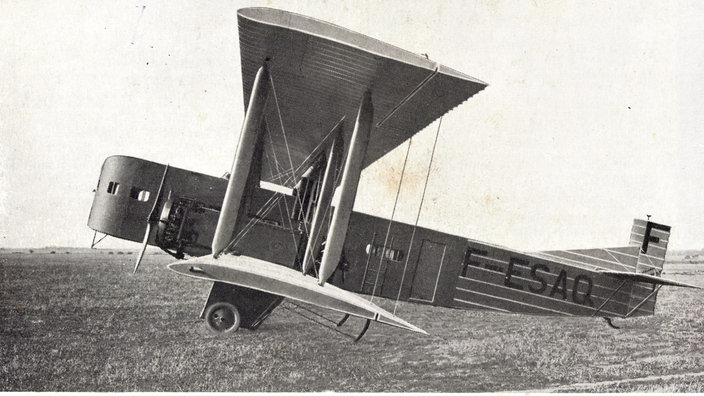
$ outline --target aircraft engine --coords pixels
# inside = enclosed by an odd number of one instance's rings
[[[167,200],[163,206],[157,228],[156,242],[161,248],[179,259],[184,258],[184,252],[193,255],[200,251],[209,252],[213,237],[211,226],[217,219],[219,210],[207,206],[203,203],[190,198],[177,198]]]

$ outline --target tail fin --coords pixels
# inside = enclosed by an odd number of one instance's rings
[[[624,317],[650,315],[654,313],[657,294],[661,287],[665,285],[673,286],[699,288],[689,284],[660,277],[665,259],[670,232],[669,226],[636,219],[633,224],[629,246],[638,254],[635,268],[635,272],[629,272],[606,270],[600,272],[618,277],[623,280],[622,287],[626,281],[632,281],[628,310]]]
[[[629,245],[634,246],[639,246],[640,248],[635,272],[657,276],[660,276],[664,264],[671,227],[645,220],[635,219],[632,227]]]

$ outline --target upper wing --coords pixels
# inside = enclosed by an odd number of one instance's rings
[[[304,172],[308,161],[313,159],[322,146],[327,135],[342,118],[346,117],[345,141],[348,141],[363,92],[372,90],[374,109],[374,129],[363,166],[369,165],[447,112],[484,88],[485,83],[436,63],[424,57],[326,22],[284,11],[264,8],[247,8],[238,11],[238,18],[244,99],[247,105],[257,70],[267,60],[275,93],[269,98],[264,123],[271,137],[266,139],[262,179],[284,184]],[[290,178],[292,167],[297,173]]]

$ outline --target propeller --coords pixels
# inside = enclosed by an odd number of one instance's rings
[[[161,196],[162,191],[164,184],[165,179],[169,168],[169,164],[166,164],[157,193],[155,197],[153,206],[151,211],[147,219],[147,224],[141,250],[138,256],[133,270],[133,274],[135,274],[142,260],[147,247],[152,225],[155,219],[155,215],[157,207],[157,204]]]
[[[147,224],[145,235],[143,240],[142,247],[138,256],[133,270],[133,274],[135,274],[143,258],[145,252],[148,245],[148,242],[151,230],[151,221],[148,221]]]

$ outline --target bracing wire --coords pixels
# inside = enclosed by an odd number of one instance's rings
[[[272,178],[280,181],[285,178],[282,185],[287,185],[291,182],[295,183],[296,175],[300,169],[304,167],[313,155],[318,149],[320,145],[324,143],[338,127],[339,123],[343,121],[344,117],[328,132],[321,142],[303,161],[298,168],[294,168],[287,137],[275,87],[273,77],[269,75],[270,84],[272,91],[281,129],[290,166],[290,169],[282,170],[277,157],[272,138],[271,133],[268,133],[269,141],[274,158],[274,163],[277,173]],[[280,205],[282,196],[277,193],[268,200],[257,213],[257,217],[268,214],[278,203]],[[230,248],[236,245],[260,220],[259,218],[252,218],[243,228],[228,246]],[[294,245],[296,245],[296,240],[290,216],[291,214],[288,204],[284,198],[284,204]],[[306,234],[310,233],[304,219],[303,224]],[[298,202],[302,207],[302,202],[299,196],[296,196]]]
[[[427,189],[430,173],[432,168],[432,164],[437,143],[442,123],[442,117],[440,117],[432,149],[425,180],[422,195],[410,240],[403,271],[398,293],[394,306],[393,314],[395,315],[403,286],[405,276],[416,231],[423,205]]]
[[[289,147],[287,138],[274,83],[273,78],[270,74],[269,77],[269,81],[277,111],[277,113],[290,165],[290,169],[281,171],[278,159],[276,155],[276,150],[274,149],[273,140],[269,132],[269,139],[274,157],[274,163],[276,168],[277,176],[280,177],[290,173],[295,177],[295,172]],[[235,246],[251,229],[259,220],[258,218],[251,220],[228,246],[228,247]],[[297,244],[290,216],[291,216],[287,201],[284,203],[294,246],[297,250]],[[267,214],[274,205],[270,198],[259,211],[265,210]],[[304,226],[306,229],[306,235],[308,232],[307,227],[304,220]],[[270,202],[272,203],[271,207],[265,209]],[[298,202],[302,205],[299,197],[297,197]],[[277,203],[281,203],[279,199]]]
[[[286,133],[281,112],[274,82],[273,77],[270,73],[269,77],[272,91],[276,107],[280,125],[289,161],[291,172],[295,172],[295,168],[293,164],[290,150]]]
[[[292,174],[284,181],[284,185],[293,180],[298,172],[305,167],[309,165],[309,162],[318,151],[328,140],[331,136],[333,132],[335,132],[340,124],[344,121],[345,117],[343,116],[327,134],[322,138],[320,142],[307,156],[299,165],[294,172],[284,172],[283,175],[290,173]]]
[[[270,73],[269,77],[272,91],[282,133],[289,162],[290,166],[290,171],[295,175],[295,168],[293,164],[290,150],[286,133],[281,112],[274,82],[272,75]],[[309,235],[309,229],[304,218],[303,224],[306,235]],[[303,207],[303,205],[299,194],[296,194],[296,199],[301,207]],[[287,214],[289,210],[286,204]],[[292,180],[295,182],[295,179]],[[294,238],[295,241],[295,235]]]
[[[357,338],[355,336],[342,331],[337,329],[337,324],[338,323],[318,313],[299,304],[297,304],[287,299],[287,304],[289,304],[297,309],[293,309],[285,305],[281,305],[282,308],[300,316],[305,319],[317,324],[321,325],[322,327],[346,337],[353,339]],[[308,316],[297,310],[299,309],[309,313],[313,316]],[[324,322],[334,323],[336,327],[331,327]],[[314,316],[321,318],[322,320],[317,319],[313,317]],[[325,322],[321,321],[324,320]]]
[[[268,127],[268,122],[267,124],[265,119],[263,124],[267,126],[266,131],[271,149],[274,160],[274,164],[276,169],[277,175],[277,176],[280,175],[288,173],[287,171],[281,171],[280,168],[281,168],[277,158],[275,149],[274,148],[274,144],[272,136],[271,131]]]
[[[284,196],[279,193],[276,193],[266,201],[259,210],[256,217],[250,219],[248,223],[243,228],[228,246],[229,249],[237,245],[242,238],[259,222],[261,217],[265,216],[278,204],[280,204],[281,198]],[[283,202],[286,209],[289,226],[294,246],[294,248],[298,248],[291,221],[287,203]],[[274,159],[274,163],[276,168],[277,173],[280,173],[279,163],[273,145],[273,141],[270,133],[268,133]]]
[[[386,250],[391,228],[393,221],[400,193],[404,176],[410,150],[412,142],[412,136],[409,141],[404,160],[399,181],[391,216],[389,221],[385,238],[383,248],[381,252],[379,264],[370,301],[373,301],[377,286],[381,270],[382,264],[386,254]]]

